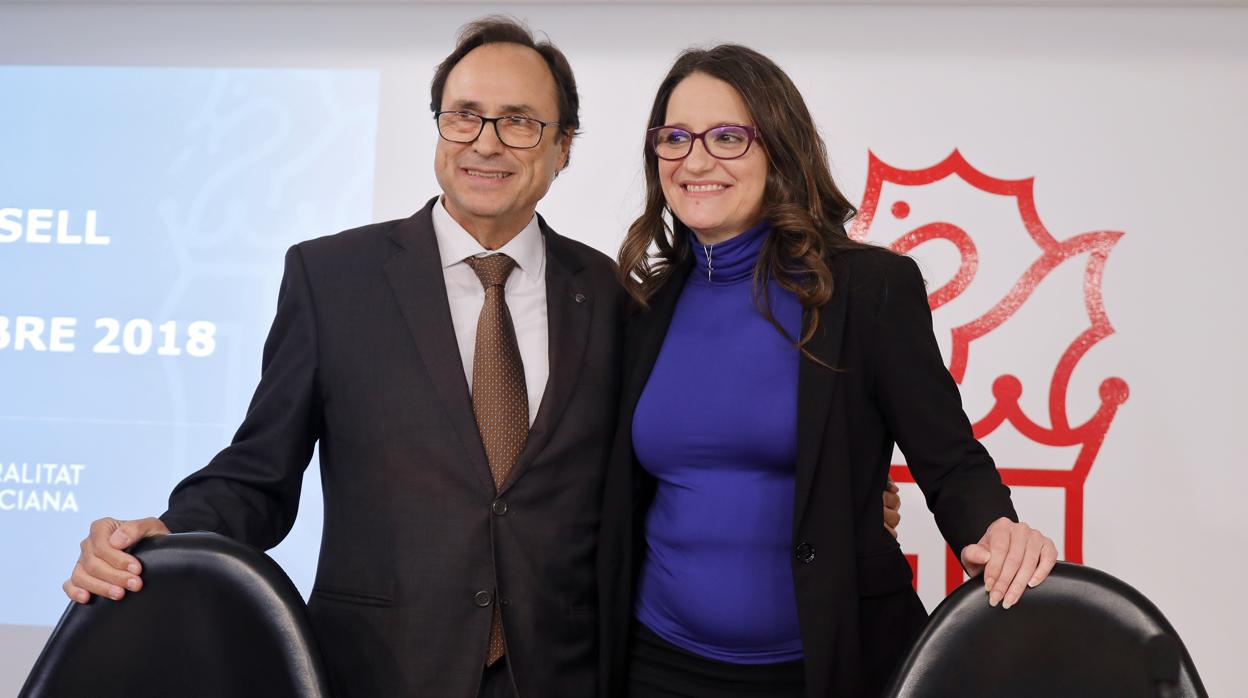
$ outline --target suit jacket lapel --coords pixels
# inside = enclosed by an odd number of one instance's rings
[[[494,485],[472,409],[471,400],[451,317],[443,272],[432,222],[432,207],[439,200],[435,197],[421,211],[399,224],[391,233],[391,239],[402,249],[384,263],[385,273],[440,401],[446,410],[459,441],[479,478],[492,492]]]
[[[538,219],[545,241],[547,261],[546,268],[549,373],[546,386],[524,449],[500,488],[500,494],[510,487],[547,444],[573,394],[588,345],[588,336],[596,300],[588,290],[581,276],[583,267],[566,248],[567,242],[552,230],[539,215]]]
[[[838,378],[840,355],[843,341],[849,283],[847,265],[838,265],[834,270],[835,291],[832,299],[820,311],[820,323],[815,335],[806,346],[808,350],[833,369],[820,365],[803,356],[800,361],[798,382],[797,445],[796,482],[794,508],[794,531],[799,528],[805,511],[814,477],[824,447],[823,439],[828,427],[829,414],[833,400],[833,389]]]

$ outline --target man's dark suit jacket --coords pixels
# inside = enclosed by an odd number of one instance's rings
[[[497,496],[477,428],[452,323],[430,214],[436,199],[409,219],[376,224],[295,245],[288,253],[276,316],[265,346],[261,380],[234,443],[175,488],[163,520],[173,531],[212,530],[265,550],[279,543],[295,521],[302,475],[318,439],[324,503],[323,541],[309,611],[337,696],[427,696],[433,698],[473,698],[482,675],[493,604],[500,602],[509,660],[521,697],[592,696],[597,686],[597,612],[595,556],[605,464],[616,420],[622,297],[610,259],[541,225],[546,242],[550,375],[527,445]]]
[[[812,698],[875,696],[927,618],[914,590],[908,563],[883,525],[880,500],[895,444],[899,444],[947,542],[957,551],[979,539],[991,522],[1002,516],[1017,520],[1010,499],[989,455],[974,438],[956,386],[943,363],[934,335],[923,281],[913,260],[872,248],[838,253],[830,259],[835,281],[833,298],[819,310],[819,331],[807,348],[835,371],[802,357],[798,379],[798,450],[791,559],[805,663],[806,694]],[[686,263],[655,296],[648,311],[630,316],[625,333],[625,364],[617,440],[608,474],[600,553],[603,650],[602,692],[606,696],[616,696],[624,682],[632,602],[638,565],[644,552],[643,525],[655,483],[638,465],[632,450],[631,429],[635,407],[657,357],[687,275]]]

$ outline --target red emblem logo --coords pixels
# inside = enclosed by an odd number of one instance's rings
[[[1041,221],[1034,198],[1034,179],[996,179],[971,166],[956,149],[941,162],[921,170],[898,169],[870,154],[866,191],[849,236],[885,245],[902,254],[925,246],[919,256],[927,275],[936,268],[953,270],[942,283],[929,283],[929,302],[951,376],[960,385],[976,439],[996,438],[1011,448],[993,451],[1003,482],[1013,487],[1057,488],[1063,495],[1064,536],[1058,539],[1064,560],[1083,562],[1084,485],[1119,406],[1129,397],[1127,383],[1111,376],[1079,395],[1072,394],[1072,377],[1091,348],[1114,332],[1102,302],[1102,277],[1110,252],[1124,233],[1117,231],[1090,231],[1058,241]],[[946,594],[965,580],[960,564],[951,550],[946,559]],[[890,473],[896,482],[915,482],[904,464],[894,464]],[[1087,414],[1079,423],[1072,423],[1071,413]],[[917,572],[918,556],[907,555]],[[1087,383],[1086,368],[1076,388]]]

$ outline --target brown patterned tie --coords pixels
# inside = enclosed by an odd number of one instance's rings
[[[474,412],[496,489],[500,487],[525,446],[528,430],[528,401],[524,372],[514,328],[504,295],[504,286],[516,262],[502,253],[485,257],[473,257],[465,260],[475,271],[485,290],[485,298],[477,324],[472,381],[472,400]],[[500,606],[496,597],[490,633],[487,665],[492,665],[505,653]]]

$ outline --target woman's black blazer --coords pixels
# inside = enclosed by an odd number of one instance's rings
[[[989,454],[973,436],[957,387],[942,360],[935,338],[923,279],[914,260],[877,247],[836,252],[828,258],[834,275],[834,296],[820,311],[819,331],[806,347],[832,369],[803,357],[800,363],[798,397],[798,448],[791,561],[805,661],[806,694],[812,698],[877,695],[927,618],[913,587],[911,571],[897,543],[883,528],[881,498],[895,443],[899,445],[945,539],[955,552],[976,541],[998,517],[1018,518]],[[653,298],[648,310],[637,312],[628,320],[620,420],[607,476],[599,553],[602,695],[619,696],[624,685],[635,582],[644,544],[641,526],[653,492],[653,481],[638,465],[632,449],[631,427],[636,404],[653,368],[687,275],[687,262]],[[724,608],[725,615],[742,609]]]

